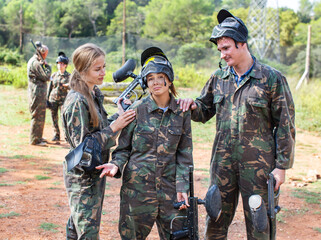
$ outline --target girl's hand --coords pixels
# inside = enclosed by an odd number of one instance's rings
[[[187,193],[183,192],[177,192],[177,201],[180,202],[185,201],[185,204],[181,205],[179,209],[179,210],[186,209],[190,206],[188,201],[188,197]]]
[[[135,116],[136,112],[134,110],[130,109],[129,109],[118,117],[110,126],[113,132],[116,132],[122,129],[128,125],[131,122],[135,119]]]
[[[113,176],[117,173],[118,169],[118,168],[115,164],[109,163],[101,165],[100,165],[95,168],[98,169],[103,169],[101,175],[100,173],[100,178],[105,177],[103,176],[115,177]]]

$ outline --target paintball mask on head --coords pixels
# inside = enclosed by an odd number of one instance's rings
[[[218,12],[217,18],[219,23],[218,25],[214,27],[210,40],[211,41],[217,45],[217,40],[222,37],[229,37],[236,41],[237,42],[247,42],[248,36],[248,29],[240,18],[234,16],[228,11],[224,9],[223,9]]]
[[[147,49],[143,52],[141,56],[141,61],[142,65],[141,76],[143,81],[147,86],[147,82],[146,78],[148,74],[153,73],[162,73],[166,74],[170,82],[174,82],[174,74],[172,66],[165,55],[162,50],[156,47],[152,47]],[[165,81],[165,85],[166,87],[166,83]]]
[[[36,41],[35,44],[37,50],[42,54],[44,54],[46,52],[46,48],[44,47],[43,46],[41,42],[40,41]]]
[[[56,63],[61,62],[67,65],[68,65],[69,61],[68,56],[67,58],[64,52],[59,52],[58,54],[58,58],[56,59]]]

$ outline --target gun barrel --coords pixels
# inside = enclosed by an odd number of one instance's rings
[[[135,69],[136,65],[136,63],[134,59],[128,59],[125,64],[119,69],[117,71],[113,73],[113,79],[116,83],[119,82],[123,81],[129,77],[131,76],[135,78],[136,76],[137,75],[132,76],[133,74],[133,70]]]
[[[44,60],[40,52],[39,52],[32,39],[30,39],[30,41],[39,55],[43,61],[44,61]]]
[[[193,177],[193,167],[191,164],[189,167],[189,177],[190,181],[189,179],[190,191],[190,197],[194,197],[194,192]]]

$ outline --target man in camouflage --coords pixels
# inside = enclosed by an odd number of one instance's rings
[[[68,92],[69,86],[69,80],[70,74],[66,71],[69,61],[68,57],[66,57],[64,53],[60,52],[58,57],[56,61],[57,65],[58,71],[54,73],[51,77],[51,79],[48,90],[47,97],[48,104],[51,112],[52,119],[54,132],[54,136],[51,141],[60,141],[60,132],[58,122],[58,110],[63,104]]]
[[[30,140],[30,144],[33,145],[45,146],[46,144],[42,138],[45,121],[46,109],[46,103],[47,83],[50,79],[51,71],[51,67],[47,64],[45,60],[48,54],[49,50],[47,46],[43,45],[39,42],[36,43],[37,48],[37,52],[28,62],[27,68],[28,80],[28,88],[29,108],[31,115],[31,125]]]
[[[285,170],[292,167],[294,158],[295,129],[294,122],[295,113],[293,99],[286,78],[278,71],[268,66],[261,64],[255,57],[250,54],[247,44],[248,31],[242,20],[234,16],[226,10],[221,10],[217,16],[219,25],[215,26],[210,40],[216,44],[218,49],[221,53],[221,59],[226,60],[227,66],[219,69],[211,76],[202,91],[201,96],[194,101],[190,99],[178,99],[183,111],[192,108],[192,120],[204,123],[216,115],[216,134],[213,147],[210,170],[211,178],[210,185],[217,184],[220,190],[222,199],[222,214],[216,222],[207,216],[205,239],[227,239],[228,228],[233,219],[238,202],[239,192],[241,193],[245,216],[248,239],[267,239],[275,237],[270,235],[269,229],[261,233],[254,230],[249,207],[248,200],[251,195],[258,194],[264,199],[267,209],[268,197],[267,184],[268,174],[272,172],[276,180],[275,191],[285,180]]]

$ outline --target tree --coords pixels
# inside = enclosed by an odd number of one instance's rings
[[[293,45],[294,38],[295,28],[299,22],[299,18],[293,10],[288,10],[280,12],[280,37],[280,45],[282,46],[286,46],[288,47]]]
[[[106,9],[107,5],[104,1],[105,0],[86,0],[83,2],[87,11],[88,17],[93,27],[94,35],[95,36],[97,35],[97,31],[96,22],[98,17],[103,17],[104,15],[104,10]]]
[[[298,13],[298,17],[299,15],[300,22],[305,23],[309,23],[311,20],[312,11],[313,7],[312,3],[308,0],[300,0],[299,8]]]
[[[204,0],[163,0],[165,1],[152,0],[146,8],[146,16],[144,30],[145,36],[161,40],[171,40],[175,39],[181,43],[184,42],[186,43],[191,42],[206,34],[208,36],[213,26],[210,26],[210,24],[204,25],[204,22],[210,23],[211,19],[212,9],[208,1]]]
[[[76,35],[82,36],[86,27],[90,27],[88,25],[88,22],[89,24],[87,10],[84,5],[82,0],[67,0],[69,1],[62,2],[63,8],[65,9],[65,13],[61,19],[61,22],[60,27],[64,29],[65,29],[66,33],[70,39],[72,35]]]
[[[250,4],[251,0],[241,0],[237,1],[233,0],[223,0],[222,3],[222,8],[229,9],[247,8],[251,5]]]
[[[59,6],[58,2],[54,2],[49,0],[34,0],[31,5],[30,11],[32,11],[34,16],[35,22],[33,30],[33,33],[42,35],[43,36],[49,36],[56,33],[53,29],[56,27],[54,15],[53,13],[55,9]]]
[[[34,15],[30,14],[29,8],[30,4],[28,1],[18,0],[11,0],[13,1],[8,1],[6,6],[3,7],[4,21],[3,27],[4,25],[4,29],[8,34],[8,39],[6,39],[6,43],[7,42],[9,47],[12,47],[19,46],[20,22],[20,15],[19,17],[20,5],[21,5],[24,13],[23,16],[24,28],[22,29],[26,32],[27,32],[31,30],[33,26],[33,16]]]
[[[126,3],[126,32],[128,33],[132,33],[140,35],[142,31],[144,16],[143,8],[137,6],[135,2],[127,0]],[[114,12],[115,16],[111,21],[110,25],[108,26],[107,27],[107,35],[111,35],[122,32],[123,24],[123,2],[121,2],[117,7]]]
[[[314,14],[314,19],[316,20],[320,18],[321,16],[321,0],[320,0],[316,2],[315,2],[313,10]]]

